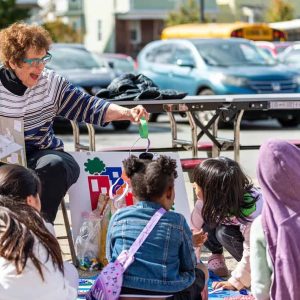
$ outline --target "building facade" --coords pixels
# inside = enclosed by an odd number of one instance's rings
[[[167,17],[168,13],[178,7],[180,0],[170,0],[166,1],[154,0],[149,1],[145,0],[116,0],[112,1],[98,0],[84,0],[84,9],[86,29],[85,44],[89,49],[100,52],[116,52],[128,54],[135,57],[141,48],[149,42],[160,38],[161,31],[164,26],[164,21]]]
[[[16,2],[16,6],[20,8],[25,9],[30,11],[30,16],[28,20],[26,20],[27,22],[32,23],[37,22],[39,14],[41,8],[39,5],[37,0],[17,0]]]
[[[186,0],[108,0],[66,0],[68,3],[68,11],[64,14],[68,19],[68,23],[75,29],[80,31],[84,36],[83,41],[88,49],[98,52],[115,52],[128,54],[135,57],[141,49],[148,43],[153,40],[159,39],[166,20],[170,12],[178,9]],[[266,11],[273,0],[204,0],[205,18],[208,22],[230,22],[237,21],[260,22],[264,21]],[[296,0],[290,0],[295,9],[295,17],[300,16],[300,1]]]

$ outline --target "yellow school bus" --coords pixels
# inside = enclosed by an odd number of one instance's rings
[[[256,41],[286,41],[287,39],[286,33],[280,30],[271,28],[268,24],[262,23],[249,23],[237,22],[235,23],[222,23],[188,24],[184,24],[167,27],[162,31],[161,37],[162,39],[183,38],[228,38],[232,37],[243,38]]]

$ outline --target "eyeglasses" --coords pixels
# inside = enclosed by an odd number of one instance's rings
[[[40,58],[34,58],[30,59],[24,58],[22,61],[30,65],[31,66],[37,66],[41,64],[45,65],[46,64],[51,60],[52,56],[48,51],[47,53],[44,57]]]

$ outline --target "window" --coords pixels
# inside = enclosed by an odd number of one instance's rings
[[[97,56],[88,51],[74,47],[60,47],[51,49],[52,59],[47,66],[47,68],[52,69],[58,70],[79,69],[94,69],[92,68],[100,69],[103,65],[98,61]]]
[[[300,60],[300,49],[297,49],[293,50],[287,53],[289,54],[285,56],[283,60],[285,63],[292,64],[299,64]]]
[[[141,41],[141,33],[140,22],[138,21],[131,21],[130,24],[130,39],[131,43],[140,43]]]
[[[252,43],[241,42],[228,42],[225,40],[218,42],[200,42],[195,43],[195,45],[202,58],[206,64],[216,66],[226,66],[249,65],[266,65],[275,64],[275,61],[268,58],[259,51]]]
[[[155,58],[156,51],[156,47],[154,50],[153,48],[150,52],[146,53],[145,58],[148,62],[154,62]]]
[[[193,56],[190,49],[187,48],[183,46],[178,46],[180,45],[176,46],[175,55],[175,63],[179,60],[183,61],[181,62],[189,63],[194,65],[195,63]]]
[[[160,46],[153,49],[146,55],[146,59],[150,62],[153,62],[161,64],[172,64],[174,61],[172,54],[173,53],[171,45],[162,45],[164,46]]]
[[[247,61],[259,61],[261,59],[257,50],[257,49],[246,44],[241,44],[240,47],[244,56]]]

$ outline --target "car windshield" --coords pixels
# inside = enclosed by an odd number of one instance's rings
[[[104,67],[104,62],[100,60],[97,56],[92,53],[87,51],[84,49],[68,47],[58,47],[50,50],[52,57],[51,61],[47,64],[47,68],[56,70],[79,69],[98,69]]]
[[[300,64],[300,48],[298,49],[293,49],[289,51],[285,52],[284,51],[281,57],[280,55],[280,61],[282,61],[284,63],[291,65],[295,65],[299,66]]]
[[[221,42],[197,42],[194,43],[198,51],[203,59],[208,65],[219,66],[223,66],[227,67],[232,66],[259,65],[257,66],[275,65],[276,61],[270,57],[266,55],[256,47],[250,43],[246,43],[230,42],[223,41]]]
[[[115,70],[116,69],[125,72],[133,72],[134,70],[134,66],[133,62],[130,61],[126,59],[118,58],[108,58],[108,60],[113,62]]]
[[[286,46],[280,46],[276,47],[276,50],[278,54],[283,53],[286,48],[287,50],[288,45],[284,45]]]

